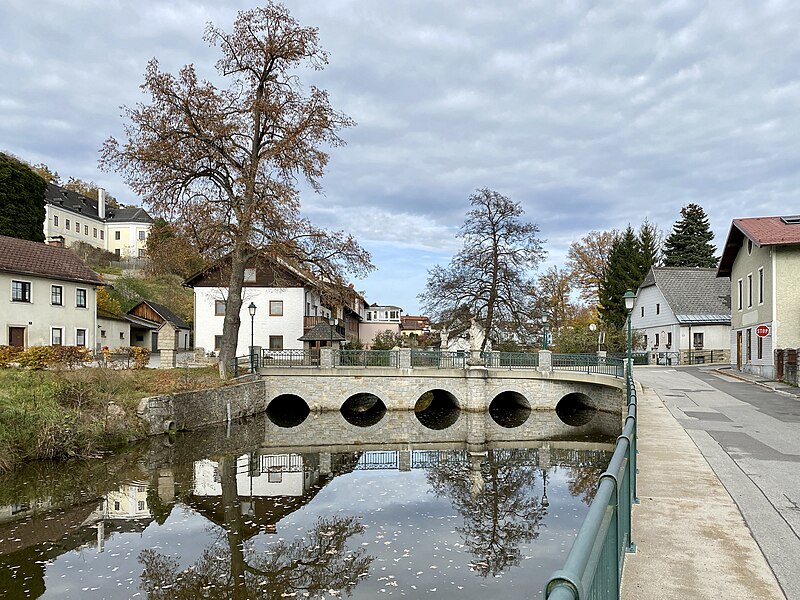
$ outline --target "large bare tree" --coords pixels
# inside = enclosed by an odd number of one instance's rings
[[[423,306],[438,321],[448,323],[459,314],[466,312],[483,324],[487,334],[483,342],[482,351],[489,336],[497,336],[499,323],[509,332],[524,332],[531,318],[531,303],[534,297],[532,274],[544,256],[542,242],[538,237],[538,225],[523,221],[524,212],[521,205],[495,191],[483,188],[476,191],[470,198],[472,209],[467,213],[465,221],[456,237],[463,239],[463,247],[452,259],[448,267],[436,266],[429,271],[426,289],[419,297]]]
[[[320,48],[317,28],[301,26],[282,5],[269,1],[265,7],[239,12],[230,33],[209,24],[203,38],[222,53],[215,66],[224,88],[199,78],[193,65],[184,66],[176,76],[161,71],[156,58],[149,62],[142,87],[150,102],[124,108],[126,141],[122,144],[110,137],[102,148],[100,168],[120,171],[128,184],[156,214],[179,226],[182,234],[191,236],[208,259],[227,257],[228,293],[220,359],[221,374],[236,352],[245,266],[256,253],[265,253],[300,265],[332,288],[343,282],[343,273],[362,275],[372,268],[369,256],[349,234],[321,230],[299,216],[298,180],[304,180],[316,191],[320,190],[320,180],[329,157],[325,149],[345,144],[338,132],[354,124],[350,118],[332,109],[326,91],[301,85],[296,72],[300,66],[318,70],[326,65],[329,56]]]

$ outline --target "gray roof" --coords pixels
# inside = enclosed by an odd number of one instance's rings
[[[300,341],[345,341],[347,338],[337,331],[335,327],[323,322],[316,325],[301,337],[297,339]]]
[[[45,193],[46,202],[54,206],[58,206],[79,215],[96,220],[101,221],[98,211],[98,201],[68,189],[63,188],[52,183],[48,183]],[[153,219],[142,207],[127,207],[115,208],[107,206],[105,222],[129,222],[152,223]]]
[[[679,322],[711,322],[718,323],[730,322],[731,314],[731,293],[729,280],[716,277],[716,268],[652,267],[639,288],[643,288],[655,285],[660,291]]]

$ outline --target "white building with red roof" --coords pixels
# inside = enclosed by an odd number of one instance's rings
[[[731,364],[739,370],[771,378],[781,375],[775,369],[774,350],[800,348],[800,215],[734,219],[729,231],[717,273],[717,277],[729,277],[731,289]]]

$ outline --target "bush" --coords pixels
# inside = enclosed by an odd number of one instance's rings
[[[8,367],[12,362],[16,362],[18,356],[21,351],[20,347],[12,346],[0,346],[0,367]]]
[[[17,360],[22,367],[34,370],[44,369],[52,363],[53,351],[51,346],[33,346],[26,349],[18,355]]]
[[[56,365],[65,366],[69,368],[73,368],[88,362],[92,361],[92,354],[88,348],[81,346],[55,346],[51,348],[51,364]]]
[[[151,353],[149,349],[135,346],[129,349],[131,358],[133,362],[132,369],[143,369],[148,365]]]

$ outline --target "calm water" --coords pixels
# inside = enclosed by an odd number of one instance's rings
[[[560,567],[587,511],[597,477],[606,465],[620,425],[618,419],[599,413],[577,427],[567,426],[552,412],[501,415],[465,413],[422,425],[413,413],[389,413],[354,424],[338,413],[309,416],[299,424],[292,418],[260,419],[149,442],[108,458],[54,465],[36,464],[0,480],[0,589],[4,598],[333,598],[375,598],[382,594],[407,597],[510,598],[538,597],[550,572]]]

